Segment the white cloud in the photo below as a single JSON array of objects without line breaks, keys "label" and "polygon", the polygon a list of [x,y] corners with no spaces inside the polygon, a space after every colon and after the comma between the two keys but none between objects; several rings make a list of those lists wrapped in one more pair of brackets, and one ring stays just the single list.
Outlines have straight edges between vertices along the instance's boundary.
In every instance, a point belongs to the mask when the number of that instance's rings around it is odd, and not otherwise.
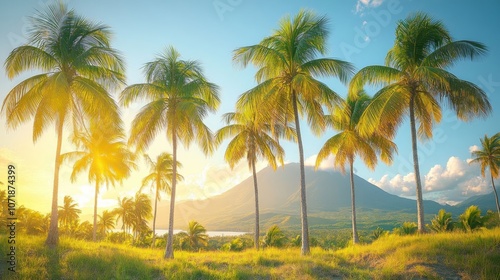
[{"label": "white cloud", "polygon": [[358,0],[356,6],[355,10],[357,14],[358,13],[362,12],[367,8],[374,8],[380,6],[383,2],[385,0]]},{"label": "white cloud", "polygon": [[[436,165],[431,168],[428,173],[422,176],[423,190],[424,199],[431,199],[442,203],[455,204],[475,195],[485,194],[491,192],[491,185],[488,179],[480,177],[479,165],[469,165],[467,160],[462,160],[457,157],[450,157],[447,162],[446,166]],[[410,197],[415,197],[415,184],[414,173],[409,173],[405,175],[398,174],[394,176],[384,175],[379,181],[371,178],[367,181],[392,194],[403,196]]]},{"label": "white cloud", "polygon": [[469,148],[469,152],[471,153],[475,151],[479,151],[481,149],[476,145],[471,146]]}]

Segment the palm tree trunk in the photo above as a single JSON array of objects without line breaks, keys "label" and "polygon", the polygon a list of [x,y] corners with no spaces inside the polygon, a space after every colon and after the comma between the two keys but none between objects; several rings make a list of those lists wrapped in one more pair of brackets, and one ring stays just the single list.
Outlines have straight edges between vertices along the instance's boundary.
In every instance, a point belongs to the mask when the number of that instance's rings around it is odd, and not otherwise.
[{"label": "palm tree trunk", "polygon": [[93,242],[96,242],[97,222],[97,209],[98,197],[99,183],[99,179],[96,178],[95,194],[94,201],[94,208],[93,227]]},{"label": "palm tree trunk", "polygon": [[53,184],[53,189],[52,202],[51,215],[49,229],[47,238],[45,244],[50,247],[54,247],[58,245],[59,238],[58,225],[58,195],[59,175],[59,171],[61,162],[61,156],[60,158],[63,132],[64,118],[60,117],[57,124],[57,144],[56,149],[55,164]]},{"label": "palm tree trunk", "polygon": [[354,180],[353,165],[353,161],[351,158],[350,163],[350,175],[351,195],[352,216],[352,228],[353,240],[353,244],[357,244],[359,241],[359,239],[357,231],[356,217],[355,196],[355,187]]},{"label": "palm tree trunk", "polygon": [[413,162],[414,166],[416,187],[417,205],[417,210],[418,232],[423,233],[425,232],[424,223],[424,210],[423,205],[422,186],[420,177],[419,162],[418,158],[417,141],[417,136],[416,129],[414,99],[417,93],[412,93],[409,109],[410,111],[410,116],[411,136],[412,142]]},{"label": "palm tree trunk", "polygon": [[499,220],[500,222],[500,206],[498,197],[496,189],[494,182],[493,174],[490,173],[491,177],[491,180],[494,193],[495,197],[497,212],[498,212]]},{"label": "palm tree trunk", "polygon": [[292,99],[294,114],[297,137],[299,152],[300,174],[300,183],[301,205],[301,210],[302,240],[301,255],[307,255],[310,253],[309,240],[307,213],[306,189],[305,182],[304,156],[300,128],[297,97],[295,91],[292,91]]},{"label": "palm tree trunk", "polygon": [[155,232],[156,221],[157,209],[157,205],[159,190],[159,183],[157,179],[156,193],[155,198],[153,222],[153,232],[151,248],[154,248],[155,246],[156,233]]},{"label": "palm tree trunk", "polygon": [[255,165],[255,159],[252,159],[251,164],[254,183],[255,206],[255,230],[254,241],[255,249],[259,251],[259,238],[260,234],[259,225],[259,207],[258,190],[257,177]]},{"label": "palm tree trunk", "polygon": [[175,121],[172,126],[172,131],[173,131],[172,135],[173,157],[172,177],[171,196],[170,204],[169,223],[168,235],[167,240],[166,249],[164,257],[166,259],[174,259],[173,246],[173,235],[174,213],[175,203],[176,187],[177,165],[177,139],[175,131]]}]

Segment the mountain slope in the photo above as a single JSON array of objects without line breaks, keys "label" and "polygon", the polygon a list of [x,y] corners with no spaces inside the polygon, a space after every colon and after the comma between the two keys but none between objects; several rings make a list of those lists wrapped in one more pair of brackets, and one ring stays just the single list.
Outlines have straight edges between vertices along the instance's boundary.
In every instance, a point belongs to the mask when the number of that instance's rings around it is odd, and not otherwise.
[{"label": "mountain slope", "polygon": [[[194,219],[205,225],[209,230],[238,230],[249,231],[253,229],[254,213],[254,200],[253,181],[250,177],[221,195],[215,196],[204,200],[186,201],[176,204],[175,223],[175,228],[183,228],[190,220]],[[299,164],[291,163],[275,171],[268,167],[258,172],[259,197],[262,225],[265,227],[272,224],[279,224],[284,227],[295,228],[300,228],[300,221]],[[306,167],[306,182],[308,209],[311,227],[327,228],[327,226],[344,228],[349,226],[350,216],[350,188],[349,177],[338,172],[315,170],[311,167]],[[412,221],[416,208],[416,201],[392,195],[371,184],[362,178],[355,176],[356,190],[356,200],[360,223],[363,225],[363,215],[371,217],[366,222],[373,225],[374,219],[389,227],[401,218]],[[436,214],[441,207],[450,210],[450,206],[441,205],[433,201],[424,201],[425,213]],[[162,204],[159,209],[159,227],[167,227],[162,222],[167,220],[162,217],[168,213],[168,205]],[[373,214],[377,212],[378,220]]]}]

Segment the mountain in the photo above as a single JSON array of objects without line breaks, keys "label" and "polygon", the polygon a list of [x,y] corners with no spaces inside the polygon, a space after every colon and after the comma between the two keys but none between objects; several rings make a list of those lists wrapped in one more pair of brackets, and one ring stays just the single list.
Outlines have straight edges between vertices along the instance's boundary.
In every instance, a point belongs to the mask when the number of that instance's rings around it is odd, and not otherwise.
[{"label": "mountain", "polygon": [[492,191],[491,193],[482,195],[473,196],[462,202],[454,206],[455,213],[463,213],[463,211],[471,205],[477,205],[482,212],[482,214],[484,214],[489,210],[496,211],[496,204],[494,194]]},{"label": "mountain", "polygon": [[[175,228],[185,228],[189,220],[195,219],[210,230],[223,230],[252,231],[254,220],[254,200],[253,179],[250,177],[224,193],[204,200],[184,201],[177,204],[175,212]],[[299,164],[291,163],[274,171],[270,166],[258,172],[259,195],[261,226],[266,228],[274,224],[279,224],[283,228],[300,229],[300,217]],[[313,167],[306,167],[306,187],[310,228],[348,228],[350,224],[350,184],[348,175],[344,175],[339,172],[319,170],[315,171]],[[391,229],[399,223],[416,220],[416,201],[400,197],[386,192],[363,179],[355,175],[356,193],[356,204],[358,215],[359,228],[374,228],[378,226]],[[451,211],[452,207],[448,205],[442,205],[432,201],[424,201],[424,209],[429,219],[442,208]],[[158,227],[167,228],[168,203],[162,203],[159,207]]]}]

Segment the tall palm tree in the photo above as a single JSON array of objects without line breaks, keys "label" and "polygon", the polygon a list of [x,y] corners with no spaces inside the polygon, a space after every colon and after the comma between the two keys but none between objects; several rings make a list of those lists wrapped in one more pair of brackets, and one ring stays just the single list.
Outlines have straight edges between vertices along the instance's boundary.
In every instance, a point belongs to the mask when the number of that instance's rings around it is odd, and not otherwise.
[{"label": "tall palm tree", "polygon": [[122,221],[122,229],[124,233],[129,232],[128,230],[132,227],[133,221],[133,209],[134,207],[132,198],[128,197],[123,197],[125,198],[118,199],[118,207],[113,210],[114,214],[115,212],[117,223],[120,218]]},{"label": "tall palm tree", "polygon": [[377,155],[380,155],[382,160],[387,163],[391,163],[393,152],[397,150],[396,145],[382,134],[378,132],[365,136],[359,133],[358,128],[359,119],[370,102],[370,98],[363,92],[357,95],[350,95],[342,106],[335,109],[329,117],[332,127],[340,132],[327,140],[319,152],[316,161],[316,168],[320,165],[322,161],[330,155],[335,155],[334,166],[339,167],[344,174],[346,164],[349,166],[350,176],[352,218],[352,225],[353,243],[355,244],[359,242],[356,223],[355,189],[353,165],[356,157],[358,155],[371,170],[377,165]]},{"label": "tall palm tree", "polygon": [[9,92],[3,103],[1,111],[5,112],[8,127],[15,128],[33,118],[33,142],[37,141],[45,130],[52,124],[56,126],[57,142],[56,146],[50,226],[46,242],[50,246],[58,245],[58,198],[60,157],[62,143],[63,129],[71,120],[75,124],[80,117],[84,117],[113,122],[119,118],[117,106],[109,93],[125,81],[123,61],[119,54],[109,46],[111,33],[106,25],[92,22],[78,15],[72,10],[68,10],[61,0],[56,4],[48,6],[46,10],[38,12],[30,19],[30,31],[27,44],[16,48],[10,53],[5,62],[6,73],[10,80],[26,71],[40,70],[42,74],[37,74],[22,81]]},{"label": "tall palm tree", "polygon": [[99,231],[102,236],[106,236],[107,233],[111,230],[115,228],[115,216],[116,214],[112,211],[104,210],[101,215],[98,216],[98,220],[97,224]]},{"label": "tall palm tree", "polygon": [[285,137],[292,139],[295,134],[295,130],[291,127],[278,125],[273,125],[268,123],[267,118],[253,110],[245,110],[240,112],[223,114],[223,120],[227,125],[216,132],[215,140],[218,146],[225,139],[232,137],[227,147],[225,154],[225,159],[229,164],[231,168],[242,159],[245,157],[252,172],[254,184],[255,212],[255,222],[254,245],[257,250],[259,249],[259,238],[260,234],[259,221],[259,211],[258,188],[256,168],[255,166],[259,157],[266,159],[273,169],[277,169],[277,162],[283,163],[284,151],[275,137]]},{"label": "tall palm tree", "polygon": [[128,149],[124,140],[125,136],[121,128],[120,122],[112,125],[90,123],[90,129],[82,132],[75,132],[72,141],[82,150],[66,153],[62,155],[63,160],[67,160],[75,159],[71,176],[71,181],[74,182],[79,174],[88,170],[88,179],[90,183],[95,182],[94,205],[93,228],[93,241],[96,241],[97,225],[97,209],[99,189],[104,182],[108,187],[110,183],[115,186],[115,182],[120,182],[131,174],[131,170],[136,167],[134,162],[135,156]]},{"label": "tall palm tree", "polygon": [[141,193],[137,192],[132,200],[133,204],[132,213],[132,226],[134,234],[134,239],[137,240],[138,236],[142,233],[148,231],[148,227],[147,222],[151,218],[152,214],[152,210],[151,201],[150,197],[146,194]]},{"label": "tall palm tree", "polygon": [[59,221],[61,222],[62,226],[66,226],[73,222],[74,221],[78,221],[81,210],[77,208],[77,204],[73,199],[71,196],[65,196],[64,198],[64,202],[63,206],[59,206],[58,217],[59,215]]},{"label": "tall palm tree", "polygon": [[143,151],[162,129],[166,130],[167,140],[172,143],[172,157],[173,161],[169,221],[169,233],[166,246],[165,258],[173,258],[173,233],[174,213],[177,179],[177,145],[180,140],[187,148],[193,140],[198,143],[205,154],[212,153],[214,146],[213,135],[209,128],[203,123],[203,118],[210,112],[215,112],[219,105],[220,101],[218,93],[218,86],[207,81],[204,76],[199,61],[181,60],[180,55],[173,47],[169,47],[153,61],[146,63],[144,69],[147,83],[131,85],[124,89],[120,96],[121,103],[126,106],[138,99],[149,101],[134,118],[130,135],[129,143],[134,144],[138,151]]},{"label": "tall palm tree", "polygon": [[365,111],[361,121],[360,130],[367,134],[377,128],[385,131],[388,136],[393,136],[398,126],[403,122],[405,115],[409,114],[415,179],[416,185],[418,232],[424,232],[424,214],[420,173],[417,149],[417,136],[422,139],[431,138],[434,123],[440,122],[442,114],[439,102],[443,102],[455,112],[458,118],[465,121],[477,116],[486,116],[491,110],[491,106],[485,93],[477,85],[460,79],[447,70],[458,61],[467,58],[473,59],[485,53],[488,49],[482,44],[477,42],[464,40],[454,41],[442,22],[433,19],[422,13],[416,13],[397,23],[394,45],[389,51],[386,57],[385,66],[368,66],[360,70],[351,80],[350,91],[355,92],[363,87],[365,83],[384,86],[375,95],[372,101]]},{"label": "tall palm tree", "polygon": [[266,100],[269,108],[263,109],[264,104],[259,108],[263,111],[273,111],[279,115],[287,114],[286,120],[294,119],[297,134],[300,168],[301,218],[302,226],[302,246],[301,253],[305,255],[310,253],[307,211],[303,145],[299,120],[301,114],[306,114],[308,122],[317,135],[325,129],[322,105],[332,106],[340,102],[340,97],[326,85],[314,77],[321,76],[337,76],[346,83],[353,71],[353,67],[350,63],[330,58],[317,58],[318,54],[324,55],[326,51],[326,44],[328,36],[327,21],[326,17],[319,17],[309,11],[301,10],[293,19],[288,16],[281,20],[279,29],[275,30],[271,36],[265,38],[256,45],[243,47],[234,51],[233,60],[244,67],[251,63],[257,67],[256,79],[259,84],[242,95],[240,104],[250,104],[258,100]]},{"label": "tall palm tree", "polygon": [[[171,193],[170,184],[172,180],[173,172],[173,162],[172,155],[165,152],[158,155],[155,162],[149,156],[145,154],[144,157],[145,160],[150,169],[150,173],[145,177],[143,178],[142,183],[141,189],[146,186],[150,184],[151,189],[155,188],[155,199],[153,215],[153,230],[152,247],[156,246],[155,245],[156,233],[155,235],[156,223],[157,207],[157,203],[160,199],[160,192],[163,191],[167,193]],[[181,181],[183,179],[182,175],[177,173],[177,180]],[[177,161],[177,167],[182,167],[181,163]]]},{"label": "tall palm tree", "polygon": [[494,182],[494,179],[499,177],[500,173],[500,133],[498,133],[493,136],[489,138],[486,134],[483,139],[480,139],[481,143],[481,149],[476,151],[472,151],[473,160],[468,164],[475,163],[479,163],[481,168],[481,175],[485,178],[485,171],[488,167],[490,171],[490,176],[495,198],[497,211],[500,219],[500,211],[499,200],[498,196]]}]

